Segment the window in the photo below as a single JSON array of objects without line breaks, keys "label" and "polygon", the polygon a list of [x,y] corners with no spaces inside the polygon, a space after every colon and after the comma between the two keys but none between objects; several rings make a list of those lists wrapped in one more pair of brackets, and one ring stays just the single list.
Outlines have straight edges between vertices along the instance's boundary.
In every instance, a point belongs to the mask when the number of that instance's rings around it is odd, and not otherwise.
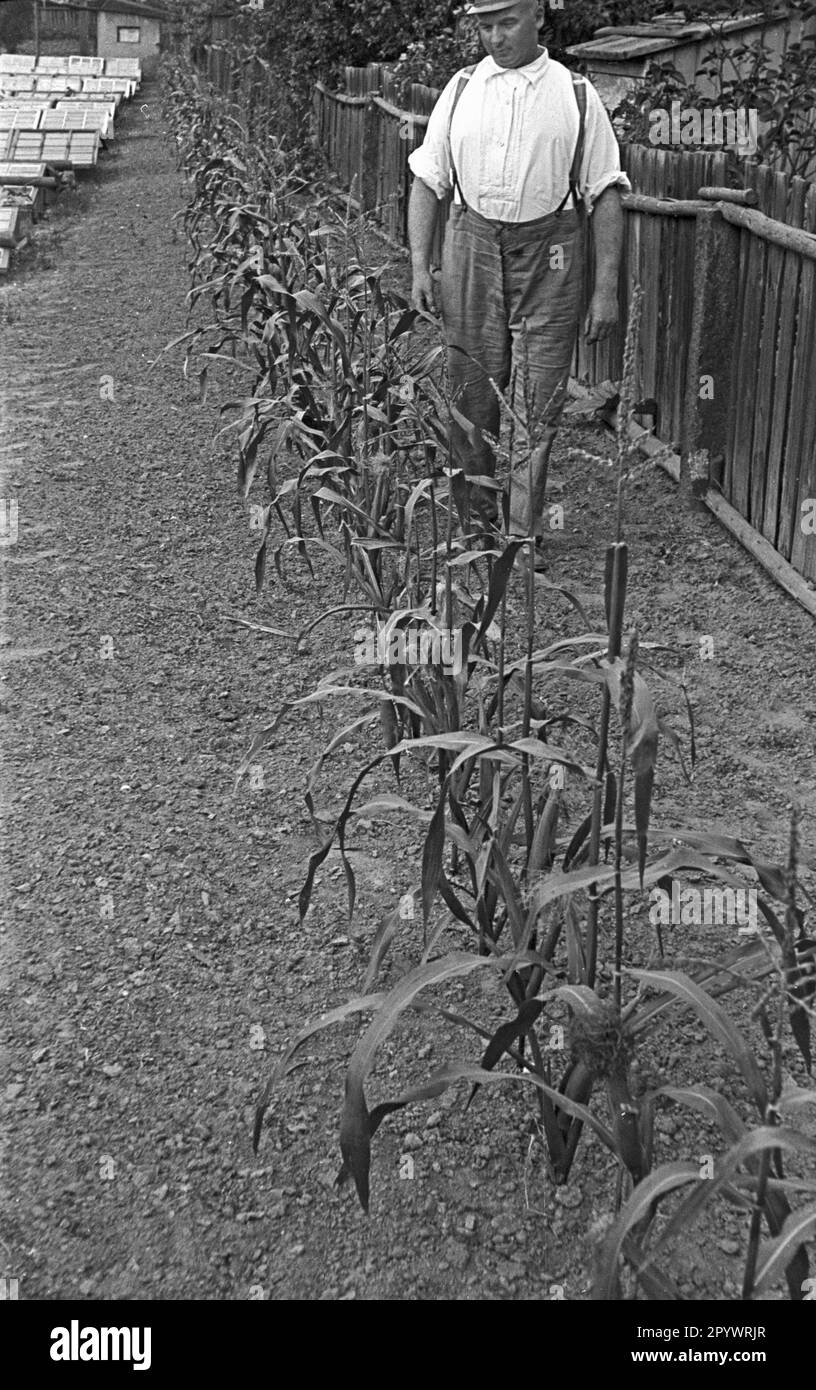
[{"label": "window", "polygon": [[140,43],[140,27],[123,27],[119,26],[117,29],[117,43],[123,44],[132,43]]}]

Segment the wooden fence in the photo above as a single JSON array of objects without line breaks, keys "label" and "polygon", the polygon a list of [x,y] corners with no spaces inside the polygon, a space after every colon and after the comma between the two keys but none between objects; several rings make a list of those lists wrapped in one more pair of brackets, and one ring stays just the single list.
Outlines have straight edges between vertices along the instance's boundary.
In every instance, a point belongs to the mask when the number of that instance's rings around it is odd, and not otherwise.
[{"label": "wooden fence", "polygon": [[[387,70],[371,64],[368,68],[346,68],[346,93],[333,93],[318,81],[314,92],[315,136],[318,147],[325,153],[330,169],[359,206],[377,222],[385,235],[399,245],[407,244],[407,211],[410,176],[407,157],[423,141],[429,115],[439,93],[418,83],[410,86],[410,110],[398,104],[395,84]],[[434,250],[435,259],[440,259],[445,219],[441,219]]]},{"label": "wooden fence", "polygon": [[725,497],[801,575],[816,580],[816,535],[808,532],[805,499],[816,499],[816,235],[807,243],[803,237],[777,238],[772,234],[780,223],[816,234],[816,185],[757,169],[751,172],[761,201],[775,219],[770,226],[742,225],[738,230],[739,272],[735,308],[732,369],[735,376],[722,482]]}]

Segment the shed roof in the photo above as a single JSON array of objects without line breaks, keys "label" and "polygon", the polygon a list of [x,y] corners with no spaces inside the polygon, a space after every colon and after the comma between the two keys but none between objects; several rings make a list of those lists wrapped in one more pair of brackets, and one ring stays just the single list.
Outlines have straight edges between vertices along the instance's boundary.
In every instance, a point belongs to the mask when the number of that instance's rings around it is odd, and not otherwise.
[{"label": "shed roof", "polygon": [[87,8],[97,12],[107,12],[132,15],[145,18],[152,18],[167,20],[169,16],[166,11],[157,4],[143,3],[143,0],[88,0]]}]

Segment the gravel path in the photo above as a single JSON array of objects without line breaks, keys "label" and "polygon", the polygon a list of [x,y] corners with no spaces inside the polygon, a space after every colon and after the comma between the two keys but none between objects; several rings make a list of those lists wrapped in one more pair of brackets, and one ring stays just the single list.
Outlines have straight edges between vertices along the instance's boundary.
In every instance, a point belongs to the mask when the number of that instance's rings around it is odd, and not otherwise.
[{"label": "gravel path", "polygon": [[[351,1029],[322,1040],[272,1116],[256,1160],[251,1149],[252,1102],[279,1048],[306,1019],[358,990],[370,936],[383,908],[413,884],[420,848],[394,832],[361,828],[356,845],[362,905],[350,931],[331,868],[303,930],[294,903],[313,841],[302,803],[303,777],[330,725],[316,711],[281,736],[264,765],[263,784],[233,792],[234,771],[256,729],[287,700],[305,692],[349,644],[350,624],[314,639],[307,657],[226,620],[239,614],[296,629],[333,600],[333,578],[295,574],[291,591],[254,602],[253,539],[234,487],[229,439],[212,442],[223,395],[216,384],[205,406],[163,347],[185,330],[186,256],[174,214],[185,201],[151,88],[125,118],[115,155],[53,211],[30,266],[0,292],[3,494],[19,499],[19,543],[4,550],[5,603],[0,664],[4,755],[4,1046],[1,1271],[19,1279],[21,1299],[585,1297],[589,1281],[585,1231],[611,1202],[610,1164],[591,1144],[571,1190],[554,1194],[529,1156],[521,1101],[491,1096],[462,1117],[460,1097],[395,1117],[376,1138],[372,1216],[366,1221],[349,1190],[335,1191],[337,1120]],[[708,518],[681,517],[669,481],[649,475],[633,512],[632,612],[647,635],[697,646],[700,633],[714,634],[717,660],[694,667],[704,767],[682,810],[670,802],[680,780],[667,771],[662,815],[757,837],[770,849],[784,843],[784,807],[794,787],[813,813],[813,626]],[[555,541],[564,579],[597,606],[611,495],[608,475],[581,464],[574,512]],[[728,1296],[728,1273],[701,1243],[681,1273],[705,1297]],[[419,1076],[442,1054],[411,1024]],[[398,941],[386,979],[396,980],[414,946]],[[385,1052],[389,1090],[403,1074],[395,1053]],[[725,1226],[716,1234],[726,1258],[740,1247]]]}]

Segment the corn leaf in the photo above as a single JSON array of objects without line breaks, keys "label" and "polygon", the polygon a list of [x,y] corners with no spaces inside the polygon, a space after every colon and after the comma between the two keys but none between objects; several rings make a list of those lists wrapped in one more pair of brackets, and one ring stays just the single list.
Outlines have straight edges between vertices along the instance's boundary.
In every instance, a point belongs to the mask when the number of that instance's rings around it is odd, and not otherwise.
[{"label": "corn leaf", "polygon": [[[791,1213],[787,1218],[779,1235],[762,1248],[753,1283],[753,1296],[766,1290],[788,1267],[806,1241],[812,1238],[816,1230],[816,1203]],[[803,1288],[801,1298],[805,1296]]]}]

